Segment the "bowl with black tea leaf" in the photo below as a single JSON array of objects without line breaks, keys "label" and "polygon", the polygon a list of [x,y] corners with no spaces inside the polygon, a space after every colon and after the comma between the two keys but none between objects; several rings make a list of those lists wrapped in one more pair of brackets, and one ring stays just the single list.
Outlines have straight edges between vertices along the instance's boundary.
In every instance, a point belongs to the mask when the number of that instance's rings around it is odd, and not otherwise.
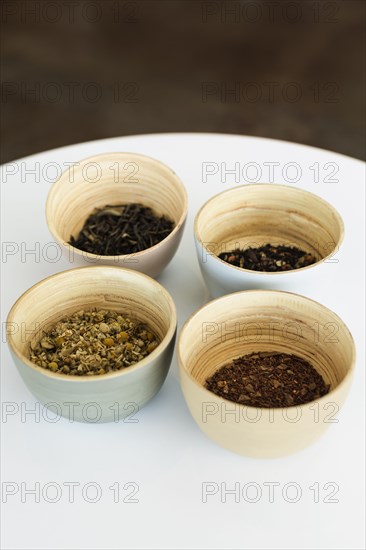
[{"label": "bowl with black tea leaf", "polygon": [[332,205],[316,195],[298,188],[274,184],[252,184],[232,188],[213,197],[202,206],[195,219],[195,237],[196,249],[200,267],[207,286],[213,297],[241,290],[260,288],[301,292],[306,288],[319,285],[320,281],[334,280],[338,260],[337,253],[343,238],[343,222],[339,214]]},{"label": "bowl with black tea leaf", "polygon": [[353,338],[343,321],[333,312],[322,305],[301,295],[279,291],[253,290],[229,294],[210,302],[191,316],[182,328],[178,343],[178,358],[182,390],[191,414],[202,431],[218,444],[238,454],[257,457],[277,457],[297,452],[315,441],[333,423],[348,394],[354,369],[355,353]]},{"label": "bowl with black tea leaf", "polygon": [[146,156],[132,153],[107,153],[85,159],[68,168],[53,185],[48,195],[46,207],[46,216],[49,229],[55,239],[62,247],[70,262],[82,265],[98,264],[115,265],[136,270],[155,277],[162,271],[174,256],[183,233],[187,212],[187,195],[183,183],[172,170],[159,161]]},{"label": "bowl with black tea leaf", "polygon": [[69,270],[47,278],[32,287],[19,298],[10,311],[7,322],[7,339],[16,365],[25,383],[38,400],[43,404],[52,403],[59,414],[76,421],[95,422],[117,421],[138,411],[158,392],[166,377],[172,357],[176,328],[176,312],[174,303],[168,292],[152,278],[132,270],[106,266],[94,266]]}]

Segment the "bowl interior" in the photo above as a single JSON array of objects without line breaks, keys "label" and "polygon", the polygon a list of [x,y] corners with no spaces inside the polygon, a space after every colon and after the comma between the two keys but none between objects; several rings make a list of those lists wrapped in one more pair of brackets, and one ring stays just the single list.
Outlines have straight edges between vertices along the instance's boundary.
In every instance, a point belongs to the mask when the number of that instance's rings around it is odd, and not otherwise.
[{"label": "bowl interior", "polygon": [[[166,338],[167,342],[175,331],[176,319],[175,306],[170,296],[161,285],[144,275],[128,270],[115,267],[90,267],[70,270],[50,277],[37,284],[22,295],[14,305],[8,317],[7,325],[8,329],[8,341],[15,351],[26,363],[31,364],[28,358],[29,345],[32,340],[40,338],[44,329],[66,316],[82,309],[98,308],[118,311],[149,325],[162,341]],[[159,346],[152,353],[158,352]]]},{"label": "bowl interior", "polygon": [[314,255],[317,261],[321,260],[333,254],[339,247],[343,232],[343,223],[337,211],[327,202],[313,194],[291,187],[272,184],[259,184],[236,187],[214,197],[203,206],[196,219],[196,234],[200,242],[214,254],[239,248],[258,247],[268,244],[294,246]]},{"label": "bowl interior", "polygon": [[309,361],[323,377],[333,390],[341,383],[353,367],[354,357],[354,347],[353,340],[347,328],[338,316],[323,306],[304,297],[288,293],[272,291],[246,291],[225,296],[208,304],[191,317],[183,329],[179,340],[178,351],[181,365],[201,386],[220,367],[240,356],[254,352],[272,351],[294,354]]},{"label": "bowl interior", "polygon": [[141,203],[151,208],[159,215],[164,215],[174,221],[176,228],[183,223],[187,208],[187,200],[185,188],[176,174],[166,166],[158,161],[142,155],[123,153],[110,153],[89,158],[66,170],[52,187],[47,200],[46,212],[49,229],[56,239],[62,243],[68,243],[72,234],[75,238],[79,233],[85,221],[95,208],[103,207],[109,204]]}]

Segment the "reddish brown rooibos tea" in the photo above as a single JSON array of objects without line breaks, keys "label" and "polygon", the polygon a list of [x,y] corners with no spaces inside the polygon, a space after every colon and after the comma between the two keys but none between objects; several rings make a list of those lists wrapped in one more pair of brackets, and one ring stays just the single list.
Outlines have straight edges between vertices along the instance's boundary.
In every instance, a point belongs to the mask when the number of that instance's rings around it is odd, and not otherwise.
[{"label": "reddish brown rooibos tea", "polygon": [[232,251],[220,253],[218,257],[226,262],[238,267],[251,270],[268,272],[283,271],[298,269],[312,264],[316,262],[316,258],[311,254],[305,252],[299,248],[282,245],[276,246],[269,244],[256,248],[248,248],[244,250],[236,249]]},{"label": "reddish brown rooibos tea", "polygon": [[328,393],[331,386],[326,385],[322,377],[310,363],[298,356],[281,353],[269,352],[260,352],[239,357],[231,363],[220,368],[210,377],[206,381],[205,387],[217,395],[234,402],[249,406],[267,408],[287,407],[301,405],[319,398]]},{"label": "reddish brown rooibos tea", "polygon": [[158,216],[151,208],[135,203],[122,205],[108,205],[103,208],[97,209],[88,217],[77,237],[71,236],[69,244],[83,251],[99,255],[114,256],[136,253],[156,245],[168,236],[174,228],[174,223],[164,216]]}]

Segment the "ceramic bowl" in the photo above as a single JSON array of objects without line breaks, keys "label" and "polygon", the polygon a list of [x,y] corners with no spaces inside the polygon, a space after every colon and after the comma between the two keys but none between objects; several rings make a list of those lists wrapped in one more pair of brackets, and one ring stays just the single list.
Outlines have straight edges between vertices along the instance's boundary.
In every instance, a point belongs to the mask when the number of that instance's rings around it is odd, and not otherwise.
[{"label": "ceramic bowl", "polygon": [[[256,457],[277,457],[290,454],[304,448],[316,440],[335,419],[336,414],[344,402],[348,393],[354,367],[355,351],[352,336],[342,320],[334,313],[320,304],[302,296],[286,292],[257,290],[240,292],[224,296],[209,303],[192,315],[181,329],[178,345],[178,357],[182,390],[191,414],[202,431],[218,444],[238,454]],[[329,393],[317,400],[300,406],[270,409],[250,407],[234,403],[216,395],[204,387],[206,379],[222,366],[243,355],[266,351],[294,354],[310,362],[322,376],[326,384],[330,385]]]},{"label": "ceramic bowl", "polygon": [[[53,185],[48,196],[46,206],[46,217],[49,230],[71,263],[82,266],[93,264],[115,265],[136,270],[155,277],[162,271],[174,256],[182,236],[187,213],[187,194],[184,186],[176,174],[169,168],[157,160],[140,154],[115,152],[103,154],[88,158],[67,169]],[[173,230],[166,238],[156,245],[137,253],[117,256],[100,256],[82,251],[69,244],[70,237],[78,235],[85,221],[94,209],[110,204],[141,203],[151,208],[159,215],[164,215],[174,221],[175,225]]]},{"label": "ceramic bowl", "polygon": [[[333,279],[338,260],[336,255],[343,238],[343,222],[337,211],[328,203],[316,195],[294,187],[272,184],[253,184],[232,188],[213,197],[202,206],[195,219],[195,240],[198,259],[203,277],[212,296],[217,297],[225,294],[242,290],[259,288],[301,292],[313,285],[318,285],[321,277],[325,280]],[[312,265],[295,270],[279,272],[262,272],[239,268],[219,259],[219,253],[239,248],[258,247],[268,243],[294,246],[314,255],[317,261]]]},{"label": "ceramic bowl", "polygon": [[[105,266],[71,269],[49,277],[27,290],[16,302],[9,313],[7,321],[7,338],[16,366],[27,387],[40,402],[46,405],[51,403],[59,414],[76,421],[90,421],[101,422],[116,421],[132,414],[145,405],[160,389],[168,372],[172,357],[176,330],[176,312],[174,303],[170,295],[159,283],[147,276],[131,270]],[[120,311],[151,326],[162,341],[155,350],[138,363],[120,371],[103,375],[79,376],[53,373],[34,364],[27,358],[31,340],[40,338],[43,328],[76,311],[93,308],[100,308]]]}]

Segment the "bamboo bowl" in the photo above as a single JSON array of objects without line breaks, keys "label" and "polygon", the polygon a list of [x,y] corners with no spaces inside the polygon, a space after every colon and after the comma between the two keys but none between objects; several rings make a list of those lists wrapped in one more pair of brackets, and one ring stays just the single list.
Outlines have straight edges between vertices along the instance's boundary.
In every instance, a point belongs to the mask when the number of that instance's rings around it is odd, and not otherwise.
[{"label": "bamboo bowl", "polygon": [[[187,213],[187,193],[181,181],[173,171],[162,163],[154,159],[140,154],[116,152],[98,155],[83,160],[75,166],[68,168],[53,185],[48,196],[46,206],[46,217],[49,230],[71,263],[82,265],[98,264],[115,265],[136,270],[155,277],[162,271],[174,256],[182,236]],[[173,231],[163,240],[154,246],[134,254],[111,256],[102,256],[81,251],[69,244],[70,237],[78,235],[85,221],[95,208],[117,203],[141,203],[153,209],[157,214],[169,217],[175,224]]]},{"label": "bamboo bowl", "polygon": [[[95,266],[70,270],[46,278],[26,291],[14,304],[7,318],[7,339],[17,368],[26,385],[38,400],[45,405],[52,403],[58,413],[72,420],[89,422],[91,416],[95,422],[118,421],[143,407],[160,389],[168,372],[173,353],[176,329],[176,312],[174,303],[170,295],[159,283],[147,276],[130,270],[113,267]],[[55,373],[37,366],[28,359],[28,351],[31,340],[40,338],[43,328],[80,309],[101,308],[120,311],[151,326],[162,340],[155,350],[138,363],[120,371],[103,375],[80,376]]]},{"label": "bamboo bowl", "polygon": [[[335,256],[343,239],[343,222],[337,211],[328,203],[316,195],[303,190],[288,186],[272,184],[253,184],[232,188],[213,197],[202,206],[196,217],[194,226],[196,250],[201,271],[209,291],[213,297],[242,290],[260,288],[300,292],[304,289],[319,283],[319,277],[324,275],[326,279],[333,278],[335,265],[339,261]],[[262,272],[240,268],[229,264],[218,257],[219,253],[237,248],[259,247],[268,243],[295,246],[314,255],[317,261],[312,265],[294,270],[279,272]]]},{"label": "bamboo bowl", "polygon": [[[191,414],[202,431],[218,444],[238,454],[256,457],[277,457],[294,453],[315,441],[334,420],[334,415],[342,405],[348,393],[354,367],[355,351],[352,337],[346,326],[337,315],[320,304],[302,296],[285,292],[257,290],[236,293],[214,300],[196,312],[185,324],[180,334],[178,345],[178,357],[182,390]],[[330,392],[318,400],[299,406],[271,409],[251,407],[234,403],[216,395],[204,387],[205,381],[220,367],[242,355],[265,351],[292,353],[310,362],[330,385]]]}]

